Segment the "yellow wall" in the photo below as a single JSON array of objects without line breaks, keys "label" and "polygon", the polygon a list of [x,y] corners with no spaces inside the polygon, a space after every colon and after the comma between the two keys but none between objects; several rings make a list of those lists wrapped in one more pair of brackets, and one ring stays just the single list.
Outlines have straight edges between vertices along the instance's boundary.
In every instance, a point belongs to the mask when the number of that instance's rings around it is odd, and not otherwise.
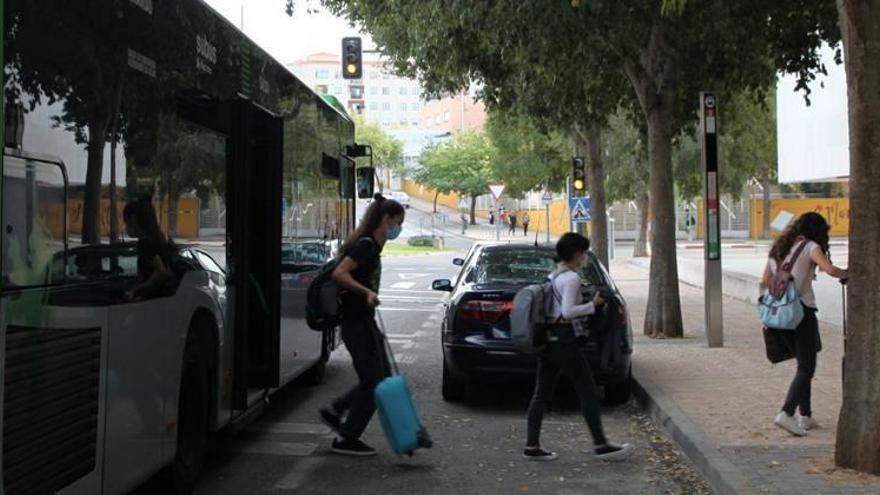
[{"label": "yellow wall", "polygon": [[[551,234],[556,235],[561,235],[570,231],[569,219],[568,202],[563,200],[557,200],[550,204],[550,226]],[[546,214],[544,209],[539,210],[529,210],[530,221],[529,228],[530,232],[538,231],[544,232],[546,228]],[[477,210],[477,216],[484,219],[488,219],[488,210]],[[521,222],[524,210],[516,210],[518,215],[518,229],[522,229]]]},{"label": "yellow wall", "polygon": [[[787,211],[795,215],[795,218],[807,212],[817,212],[824,216],[831,227],[830,236],[848,236],[850,212],[848,198],[808,198],[804,199],[771,199],[770,218],[771,223],[781,211]],[[760,237],[763,231],[763,213],[764,206],[762,200],[752,200],[751,208],[750,237],[755,238]],[[771,236],[777,236],[781,233],[771,229]]]},{"label": "yellow wall", "polygon": [[[198,198],[192,197],[182,197],[178,199],[177,223],[176,236],[183,238],[198,238],[199,224],[200,203]],[[80,234],[82,229],[83,199],[70,199],[68,202],[69,232],[73,234]],[[102,197],[100,210],[101,236],[109,235],[110,229],[110,200]],[[62,230],[63,214],[59,211],[54,211],[44,219],[49,230],[60,237]],[[160,207],[160,225],[163,231],[167,231],[169,223],[168,201],[163,201]],[[116,204],[118,224],[120,233],[124,232],[125,226],[122,214],[125,203],[120,199]]]},{"label": "yellow wall", "polygon": [[[411,196],[419,198],[433,203],[436,191],[432,189],[422,186],[410,180],[404,180],[404,191]],[[458,207],[459,196],[455,194],[441,194],[437,200],[438,205],[442,205],[450,208],[457,209]]]}]

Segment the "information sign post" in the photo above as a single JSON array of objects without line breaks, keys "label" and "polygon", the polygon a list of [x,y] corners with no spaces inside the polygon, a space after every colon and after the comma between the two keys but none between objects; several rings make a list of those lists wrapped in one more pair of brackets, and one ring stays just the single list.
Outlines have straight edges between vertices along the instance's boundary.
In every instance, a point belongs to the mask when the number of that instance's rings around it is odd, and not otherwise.
[{"label": "information sign post", "polygon": [[718,133],[718,102],[714,93],[702,92],[700,96],[701,114],[702,157],[704,177],[704,226],[705,238],[704,243],[705,265],[704,273],[705,301],[705,317],[706,333],[709,347],[723,347],[722,275],[719,197],[717,133]]}]

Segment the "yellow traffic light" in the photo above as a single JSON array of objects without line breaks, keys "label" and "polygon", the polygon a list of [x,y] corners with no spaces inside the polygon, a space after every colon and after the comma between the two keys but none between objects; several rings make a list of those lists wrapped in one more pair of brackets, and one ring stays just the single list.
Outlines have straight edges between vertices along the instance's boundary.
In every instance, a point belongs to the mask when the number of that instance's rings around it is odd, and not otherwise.
[{"label": "yellow traffic light", "polygon": [[351,64],[351,63],[346,65],[346,72],[349,74],[355,74],[357,71],[357,67],[355,64]]},{"label": "yellow traffic light", "polygon": [[585,186],[584,180],[580,179],[575,179],[573,183],[573,187],[575,191],[580,191],[584,190]]}]

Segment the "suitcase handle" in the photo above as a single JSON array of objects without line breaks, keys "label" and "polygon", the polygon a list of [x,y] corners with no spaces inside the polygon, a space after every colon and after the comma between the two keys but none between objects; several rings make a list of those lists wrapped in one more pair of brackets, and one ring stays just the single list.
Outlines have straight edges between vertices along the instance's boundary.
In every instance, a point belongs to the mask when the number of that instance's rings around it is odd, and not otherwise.
[{"label": "suitcase handle", "polygon": [[376,338],[377,338],[377,349],[381,347],[381,343],[378,342],[379,338],[384,342],[387,358],[392,368],[392,375],[400,375],[399,369],[392,349],[386,335],[386,328],[381,314],[381,310],[377,308],[376,312],[377,320],[379,324],[380,331]]}]

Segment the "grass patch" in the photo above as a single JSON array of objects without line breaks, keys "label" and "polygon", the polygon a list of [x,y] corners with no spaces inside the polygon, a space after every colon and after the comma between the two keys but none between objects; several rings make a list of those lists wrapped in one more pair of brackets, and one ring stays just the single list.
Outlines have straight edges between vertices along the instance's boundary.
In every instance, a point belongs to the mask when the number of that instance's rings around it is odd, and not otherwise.
[{"label": "grass patch", "polygon": [[383,256],[407,256],[420,255],[443,252],[450,252],[455,250],[449,249],[442,249],[444,250],[435,249],[431,246],[411,246],[402,242],[389,242],[386,243],[382,252]]}]

